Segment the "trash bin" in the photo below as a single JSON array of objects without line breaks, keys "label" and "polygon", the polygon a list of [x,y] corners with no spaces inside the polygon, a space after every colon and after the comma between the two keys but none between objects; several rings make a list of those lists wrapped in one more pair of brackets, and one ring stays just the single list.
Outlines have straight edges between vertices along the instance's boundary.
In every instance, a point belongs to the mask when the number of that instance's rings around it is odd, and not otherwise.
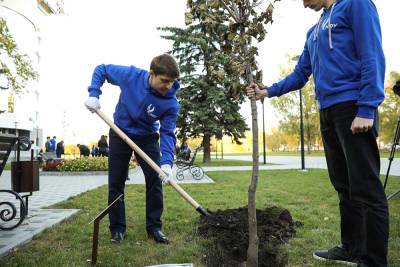
[{"label": "trash bin", "polygon": [[11,162],[11,172],[12,190],[19,193],[22,192],[31,192],[39,190],[39,162],[35,160],[36,161],[19,161]]}]

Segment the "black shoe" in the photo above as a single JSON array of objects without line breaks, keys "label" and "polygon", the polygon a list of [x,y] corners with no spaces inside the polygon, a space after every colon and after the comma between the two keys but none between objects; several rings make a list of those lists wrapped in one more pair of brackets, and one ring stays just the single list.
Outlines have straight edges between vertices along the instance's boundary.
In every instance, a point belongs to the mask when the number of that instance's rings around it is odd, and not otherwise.
[{"label": "black shoe", "polygon": [[160,229],[155,229],[153,230],[147,230],[148,237],[154,239],[157,243],[168,244],[169,244],[169,240],[168,239],[163,233]]},{"label": "black shoe", "polygon": [[111,240],[112,243],[116,243],[116,244],[120,243],[124,240],[124,236],[125,234],[121,232],[114,232],[116,233],[112,233]]},{"label": "black shoe", "polygon": [[328,250],[326,250],[318,251],[314,252],[313,257],[316,259],[325,261],[326,260],[332,261],[352,266],[356,266],[357,262],[357,260],[351,257],[345,248],[341,247],[343,246],[341,245],[335,247]]}]

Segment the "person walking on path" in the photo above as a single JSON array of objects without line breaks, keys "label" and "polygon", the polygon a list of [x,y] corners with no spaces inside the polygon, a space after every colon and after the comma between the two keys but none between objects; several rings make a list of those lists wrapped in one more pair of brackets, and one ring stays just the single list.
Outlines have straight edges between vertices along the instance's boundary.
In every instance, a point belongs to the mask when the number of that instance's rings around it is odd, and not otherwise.
[{"label": "person walking on path", "polygon": [[49,152],[56,152],[56,145],[57,141],[56,140],[56,136],[53,136],[53,138],[49,140]]},{"label": "person walking on path", "polygon": [[45,146],[45,152],[50,152],[50,137],[49,135],[46,139]]},{"label": "person walking on path", "polygon": [[[101,65],[97,66],[94,71],[91,84],[88,89],[89,97],[85,103],[86,107],[93,112],[100,108],[99,98],[102,86],[105,81],[120,87],[121,91],[114,115],[114,123],[126,134],[167,174],[168,178],[172,176],[172,167],[176,142],[174,132],[180,107],[176,95],[180,86],[178,81],[179,75],[179,68],[174,58],[166,53],[154,58],[150,63],[150,72],[133,66]],[[162,231],[163,195],[162,183],[157,174],[139,155],[137,159],[145,175],[146,187],[146,228],[148,236],[159,243],[169,243],[169,240]],[[110,203],[123,193],[132,152],[132,148],[121,139],[114,131],[110,130],[109,137],[109,193],[108,202]],[[109,215],[111,238],[111,242],[118,243],[123,241],[126,232],[125,211],[125,206],[123,201],[117,208],[112,209]]]},{"label": "person walking on path", "polygon": [[61,158],[61,157],[64,153],[64,142],[62,139],[58,144],[57,142],[56,151],[57,158]]},{"label": "person walking on path", "polygon": [[316,259],[358,264],[361,267],[387,266],[387,256],[389,228],[388,215],[388,205],[382,184],[379,178],[380,160],[376,139],[378,131],[378,106],[384,99],[384,86],[385,60],[382,47],[380,22],[375,5],[371,0],[303,0],[304,7],[318,11],[323,10],[320,19],[308,32],[304,49],[293,72],[281,81],[261,90],[256,84],[249,85],[246,89],[248,96],[258,98],[280,96],[291,91],[301,89],[312,74],[315,82],[315,93],[320,113],[321,131],[330,180],[338,194],[339,202],[341,237],[341,244],[328,250],[316,251],[313,255]]},{"label": "person walking on path", "polygon": [[99,156],[108,157],[109,149],[109,147],[106,136],[105,135],[101,135],[101,137],[99,141],[98,142],[98,146]]}]

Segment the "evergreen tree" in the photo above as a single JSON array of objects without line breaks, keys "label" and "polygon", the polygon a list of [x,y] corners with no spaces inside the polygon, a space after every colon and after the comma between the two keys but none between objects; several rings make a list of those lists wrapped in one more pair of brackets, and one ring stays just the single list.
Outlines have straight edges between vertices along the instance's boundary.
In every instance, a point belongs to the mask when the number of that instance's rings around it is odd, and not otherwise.
[{"label": "evergreen tree", "polygon": [[240,105],[244,99],[243,95],[236,95],[241,86],[240,81],[230,64],[230,57],[221,50],[221,34],[226,31],[226,26],[207,21],[198,20],[184,29],[168,27],[160,28],[166,34],[161,37],[173,41],[172,53],[177,57],[181,70],[181,81],[182,87],[177,96],[181,104],[180,115],[177,121],[178,137],[183,143],[190,137],[202,137],[204,151],[203,162],[211,161],[210,150],[210,141],[213,136],[220,140],[223,135],[230,136],[233,141],[240,144],[240,138],[245,138],[244,133],[247,129],[244,118],[239,113]]}]

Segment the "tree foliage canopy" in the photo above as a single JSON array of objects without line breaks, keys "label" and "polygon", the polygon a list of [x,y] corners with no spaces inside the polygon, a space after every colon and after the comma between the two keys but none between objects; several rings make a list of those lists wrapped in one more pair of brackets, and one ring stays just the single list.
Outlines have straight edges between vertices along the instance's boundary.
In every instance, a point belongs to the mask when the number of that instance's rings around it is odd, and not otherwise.
[{"label": "tree foliage canopy", "polygon": [[7,81],[8,85],[2,85],[3,87],[7,87],[17,94],[23,92],[23,90],[26,86],[27,81],[37,79],[38,75],[36,71],[32,67],[31,61],[27,55],[21,54],[16,43],[14,39],[11,35],[8,28],[5,20],[0,17],[0,63],[1,67],[0,71],[0,75],[4,75]]}]

